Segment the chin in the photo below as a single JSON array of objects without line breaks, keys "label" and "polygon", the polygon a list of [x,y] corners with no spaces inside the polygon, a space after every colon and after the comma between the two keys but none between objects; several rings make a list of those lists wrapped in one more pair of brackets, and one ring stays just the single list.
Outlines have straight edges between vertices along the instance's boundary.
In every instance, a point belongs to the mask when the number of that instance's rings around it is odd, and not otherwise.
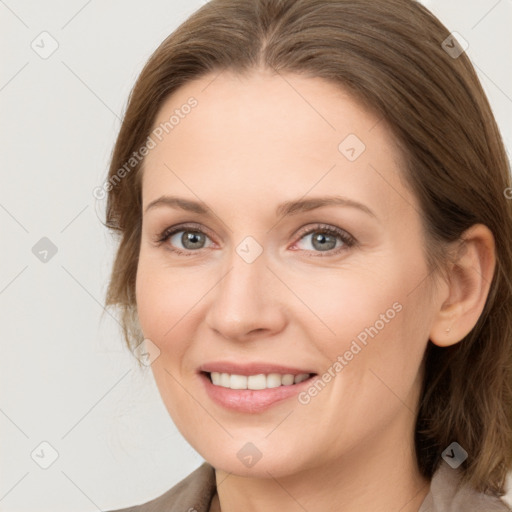
[{"label": "chin", "polygon": [[242,477],[265,478],[273,477],[278,478],[300,472],[307,468],[311,468],[313,464],[309,464],[301,447],[301,457],[296,456],[300,443],[295,443],[287,449],[282,446],[277,447],[269,440],[257,440],[253,443],[246,440],[239,440],[235,438],[226,443],[218,444],[214,450],[210,447],[203,449],[199,446],[194,446],[195,450],[216,469]]}]

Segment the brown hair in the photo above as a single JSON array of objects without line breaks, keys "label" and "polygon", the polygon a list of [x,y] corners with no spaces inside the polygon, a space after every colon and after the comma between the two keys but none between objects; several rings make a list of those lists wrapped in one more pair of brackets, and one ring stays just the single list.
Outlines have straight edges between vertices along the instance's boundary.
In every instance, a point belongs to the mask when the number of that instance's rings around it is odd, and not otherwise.
[{"label": "brown hair", "polygon": [[464,480],[477,490],[503,496],[506,474],[512,464],[512,283],[512,208],[504,193],[511,186],[509,164],[497,125],[484,92],[467,55],[449,54],[449,48],[459,49],[457,41],[449,39],[451,33],[425,7],[413,0],[211,0],[174,31],[156,50],[143,69],[131,93],[124,118],[113,152],[109,174],[106,225],[119,234],[120,240],[107,293],[106,305],[116,305],[121,309],[124,335],[130,349],[144,339],[137,322],[135,286],[141,231],[141,161],[119,180],[119,170],[146,141],[162,102],[180,86],[207,73],[228,70],[244,73],[259,67],[323,78],[343,87],[390,126],[406,162],[406,180],[420,202],[425,229],[427,258],[432,270],[443,267],[443,246],[458,239],[464,231],[475,223],[484,223],[495,236],[497,264],[484,310],[473,330],[459,343],[443,349],[429,342],[425,356],[425,370],[416,428],[416,456],[421,473],[430,479],[441,461],[441,452],[455,440],[469,453],[462,467]]}]

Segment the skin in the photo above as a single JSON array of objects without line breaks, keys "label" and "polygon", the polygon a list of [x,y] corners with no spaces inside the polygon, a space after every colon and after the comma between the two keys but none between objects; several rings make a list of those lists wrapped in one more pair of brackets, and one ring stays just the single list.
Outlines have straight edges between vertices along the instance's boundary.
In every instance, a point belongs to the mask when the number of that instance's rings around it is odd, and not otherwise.
[{"label": "skin", "polygon": [[[218,493],[214,504],[224,512],[277,510],[286,511],[417,511],[429,489],[429,482],[419,474],[413,447],[415,416],[422,376],[422,358],[429,338],[440,346],[456,343],[473,327],[482,311],[494,267],[493,235],[481,224],[465,233],[466,251],[446,269],[451,279],[441,279],[429,273],[425,257],[425,240],[418,201],[403,183],[400,157],[386,123],[365,109],[340,88],[321,79],[272,74],[260,68],[243,77],[226,71],[187,83],[165,101],[154,124],[155,128],[194,95],[199,104],[146,156],[142,186],[143,222],[136,286],[137,307],[142,331],[161,351],[151,367],[165,406],[184,437],[216,470]],[[225,409],[209,399],[196,372],[200,364],[218,360],[239,362],[266,361],[310,369],[321,375],[350,348],[351,342],[397,302],[402,308],[307,405],[299,403],[296,396],[285,400],[260,413],[242,413]],[[274,211],[284,201],[337,194],[366,205],[374,216],[352,207],[332,205],[283,217]],[[328,252],[313,243],[313,234],[300,234],[320,223],[340,228],[358,240],[352,248],[339,240]],[[186,250],[179,234],[159,244],[155,241],[166,228],[192,222],[207,232],[202,246]],[[162,206],[146,207],[165,193],[204,203],[213,211],[212,217]],[[348,134],[356,134],[367,148],[351,162],[337,148]],[[264,252],[248,264],[235,249],[248,236],[252,236]],[[249,441],[263,454],[255,465],[246,468],[236,454]],[[190,255],[172,253],[173,244]]]}]

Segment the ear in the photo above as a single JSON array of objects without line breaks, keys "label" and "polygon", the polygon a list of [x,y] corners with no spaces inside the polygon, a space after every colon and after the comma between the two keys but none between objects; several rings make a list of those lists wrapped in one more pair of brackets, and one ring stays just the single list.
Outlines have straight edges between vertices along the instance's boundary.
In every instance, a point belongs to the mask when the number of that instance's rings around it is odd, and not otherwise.
[{"label": "ear", "polygon": [[447,270],[447,293],[436,315],[430,331],[430,340],[436,345],[443,347],[452,345],[463,339],[475,326],[484,308],[488,295],[496,264],[495,253],[495,243],[493,233],[484,224],[475,224],[463,233],[460,239],[456,244],[454,258],[450,263]]}]

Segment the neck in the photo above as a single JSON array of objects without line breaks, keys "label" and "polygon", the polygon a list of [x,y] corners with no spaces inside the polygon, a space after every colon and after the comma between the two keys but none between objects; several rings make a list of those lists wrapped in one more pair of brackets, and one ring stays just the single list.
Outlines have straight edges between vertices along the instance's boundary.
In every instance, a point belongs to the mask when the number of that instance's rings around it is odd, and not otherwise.
[{"label": "neck", "polygon": [[408,436],[397,437],[395,432],[394,443],[381,439],[367,442],[364,449],[352,454],[344,454],[343,458],[331,460],[327,463],[284,476],[264,478],[242,477],[216,469],[216,476],[218,499],[222,512],[233,512],[241,510],[249,512],[260,512],[270,510],[280,510],[280,512],[316,511],[357,512],[368,510],[375,512],[388,512],[393,509],[402,512],[417,512],[429,490],[429,481],[423,478],[419,472],[413,450],[404,450],[404,446],[415,446],[411,437],[408,443],[403,442]]}]

